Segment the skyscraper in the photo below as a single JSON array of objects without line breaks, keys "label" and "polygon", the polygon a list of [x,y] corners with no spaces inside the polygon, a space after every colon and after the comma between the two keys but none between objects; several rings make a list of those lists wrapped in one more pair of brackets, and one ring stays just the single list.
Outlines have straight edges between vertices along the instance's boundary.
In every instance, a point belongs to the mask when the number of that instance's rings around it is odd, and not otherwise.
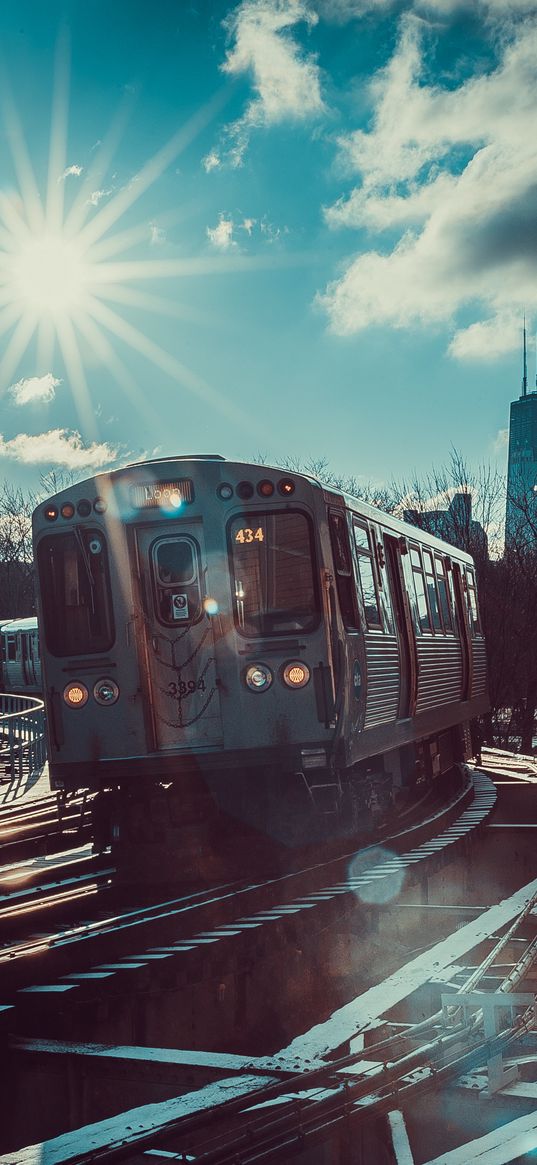
[{"label": "skyscraper", "polygon": [[511,403],[510,412],[506,515],[506,542],[521,537],[535,539],[537,530],[537,388],[528,393],[526,334],[526,326],[524,320],[523,343],[523,372],[521,397]]}]

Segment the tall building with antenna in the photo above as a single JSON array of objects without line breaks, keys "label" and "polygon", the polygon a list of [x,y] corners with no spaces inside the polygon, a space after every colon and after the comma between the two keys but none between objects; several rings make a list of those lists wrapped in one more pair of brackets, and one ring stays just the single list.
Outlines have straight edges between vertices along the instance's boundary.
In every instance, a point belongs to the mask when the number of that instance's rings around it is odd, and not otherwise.
[{"label": "tall building with antenna", "polygon": [[[535,534],[528,525],[528,513],[532,514],[534,530],[537,517],[537,377],[535,390],[528,392],[526,321],[524,316],[523,339],[523,371],[521,396],[510,404],[510,412],[506,516],[506,543],[520,536],[534,538]],[[531,512],[536,508],[536,513]]]}]

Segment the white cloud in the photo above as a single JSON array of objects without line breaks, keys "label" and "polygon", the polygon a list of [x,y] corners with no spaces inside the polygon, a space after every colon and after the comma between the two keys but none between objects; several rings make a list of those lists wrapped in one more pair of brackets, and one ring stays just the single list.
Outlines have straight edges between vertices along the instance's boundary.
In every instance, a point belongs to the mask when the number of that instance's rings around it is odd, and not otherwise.
[{"label": "white cloud", "polygon": [[509,429],[500,429],[498,432],[494,441],[494,450],[496,453],[500,453],[508,446],[509,434]]},{"label": "white cloud", "polygon": [[374,189],[356,188],[349,197],[340,199],[331,207],[325,209],[325,219],[331,227],[365,227],[378,230],[420,223],[427,219],[433,211],[445,201],[455,189],[458,179],[453,175],[443,173],[421,186],[416,183],[410,183],[406,195],[394,193],[377,193]]},{"label": "white cloud", "polygon": [[149,222],[150,240],[151,245],[158,246],[164,244],[166,241],[166,232],[163,228],[159,227],[155,221]]},{"label": "white cloud", "polygon": [[519,315],[500,312],[490,319],[476,322],[469,326],[456,331],[452,339],[448,350],[451,355],[459,359],[474,360],[494,360],[512,351],[520,350],[521,342],[521,331]]},{"label": "white cloud", "polygon": [[58,178],[58,182],[63,181],[68,177],[73,176],[79,177],[83,171],[83,167],[80,165],[74,164],[67,167],[64,171],[62,175]]},{"label": "white cloud", "polygon": [[240,225],[240,229],[244,230],[250,238],[253,228],[256,224],[256,220],[251,218],[245,217]]},{"label": "white cloud", "polygon": [[369,89],[373,108],[372,128],[348,135],[340,140],[341,155],[348,169],[361,179],[354,191],[325,212],[330,225],[398,230],[398,239],[389,249],[385,245],[356,254],[319,299],[336,334],[351,334],[376,323],[405,328],[437,323],[452,324],[461,308],[470,307],[481,318],[469,327],[455,329],[449,351],[457,359],[501,355],[518,344],[522,309],[537,310],[537,22],[514,30],[496,67],[449,88],[427,84],[421,22],[408,14],[403,20],[400,42],[389,64],[374,77]]},{"label": "white cloud", "polygon": [[8,390],[17,406],[21,406],[38,401],[42,403],[46,403],[54,399],[56,388],[62,383],[61,379],[56,378],[49,372],[40,377],[25,378],[10,386]]},{"label": "white cloud", "polygon": [[202,160],[202,163],[207,173],[221,166],[221,160],[219,154],[215,150],[211,150]]},{"label": "white cloud", "polygon": [[317,0],[316,7],[320,17],[324,20],[340,24],[364,15],[368,12],[379,12],[391,7],[395,4],[396,0]]},{"label": "white cloud", "polygon": [[266,243],[273,243],[279,240],[284,235],[289,233],[289,229],[285,226],[281,228],[270,222],[265,218],[263,218],[260,223],[260,232],[264,235]]},{"label": "white cloud", "polygon": [[240,166],[253,129],[271,127],[288,121],[301,122],[325,113],[325,106],[321,95],[320,74],[315,56],[305,53],[288,31],[303,23],[310,28],[317,23],[318,17],[305,0],[244,0],[226,19],[225,26],[233,39],[233,46],[227,54],[221,70],[232,77],[247,75],[251,77],[255,95],[249,102],[242,117],[227,127],[226,133],[231,145],[226,155],[233,166]]},{"label": "white cloud", "polygon": [[0,457],[18,461],[25,464],[62,466],[68,469],[88,468],[95,469],[114,462],[118,455],[118,449],[106,443],[95,443],[85,446],[79,433],[63,429],[56,429],[37,435],[21,433],[8,441],[0,433]]},{"label": "white cloud", "polygon": [[206,228],[207,237],[212,245],[216,248],[223,251],[238,246],[233,238],[234,225],[232,220],[221,215],[218,223],[215,228]]},{"label": "white cloud", "polygon": [[[483,15],[502,19],[521,14],[536,12],[536,0],[413,0],[412,6],[417,12],[442,18],[467,9],[474,13],[478,12]],[[316,8],[321,19],[338,24],[342,24],[370,13],[381,13],[398,6],[400,0],[316,0]]]},{"label": "white cloud", "polygon": [[113,191],[112,187],[108,189],[99,189],[91,192],[87,201],[88,205],[96,206],[100,203],[103,198],[109,196]]}]

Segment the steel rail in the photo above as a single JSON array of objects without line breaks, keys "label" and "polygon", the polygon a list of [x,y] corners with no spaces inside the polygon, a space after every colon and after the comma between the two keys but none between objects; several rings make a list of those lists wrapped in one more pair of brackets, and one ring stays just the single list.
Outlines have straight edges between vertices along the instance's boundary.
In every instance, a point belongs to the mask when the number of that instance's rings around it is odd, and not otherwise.
[{"label": "steel rail", "polygon": [[[317,1132],[320,1124],[326,1129],[325,1109],[331,1123],[338,1123],[345,1117],[366,1117],[393,1105],[394,1097],[401,1103],[403,1097],[421,1087],[437,1087],[440,1081],[459,1074],[482,1062],[483,1058],[504,1050],[533,1025],[533,1009],[529,1008],[524,1015],[492,1040],[484,1040],[477,1035],[483,1016],[477,1011],[468,1024],[464,1023],[389,1062],[385,1061],[366,1072],[356,1082],[346,1081],[338,1085],[336,1096],[311,1101],[313,1111],[310,1116],[301,1101],[298,1112],[248,1119],[245,1109],[264,1104],[294,1090],[303,1091],[316,1085],[325,1085],[344,1069],[365,1057],[362,1051],[252,1091],[246,1100],[244,1096],[216,1106],[211,1112],[178,1119],[163,1132],[145,1134],[124,1146],[119,1146],[109,1151],[106,1147],[94,1154],[80,1157],[80,1162],[121,1160],[131,1152],[169,1139],[176,1131],[186,1146],[190,1136],[203,1127],[237,1116],[248,1121],[247,1128],[235,1134],[230,1130],[231,1142],[225,1146],[220,1132],[216,1148],[196,1149],[196,1160],[205,1165],[225,1165],[240,1161],[242,1165],[264,1160],[303,1140],[310,1125]],[[508,930],[466,982],[474,987],[535,905],[536,896],[524,906]],[[416,1037],[417,1033],[432,1028],[443,1013],[438,1012],[406,1032],[371,1045],[365,1053],[368,1057]],[[517,984],[537,957],[537,939],[530,942],[510,974],[495,994]],[[460,1046],[461,1037],[473,1042],[473,1047],[445,1063],[446,1048]],[[348,1106],[371,1095],[371,1103],[350,1112]],[[408,1073],[426,1071],[428,1077],[408,1082]],[[277,1144],[252,1144],[260,1135]],[[289,1132],[292,1139],[282,1142],[279,1134]],[[298,1134],[288,1127],[298,1122],[300,1126]],[[470,989],[466,985],[458,991]]]}]

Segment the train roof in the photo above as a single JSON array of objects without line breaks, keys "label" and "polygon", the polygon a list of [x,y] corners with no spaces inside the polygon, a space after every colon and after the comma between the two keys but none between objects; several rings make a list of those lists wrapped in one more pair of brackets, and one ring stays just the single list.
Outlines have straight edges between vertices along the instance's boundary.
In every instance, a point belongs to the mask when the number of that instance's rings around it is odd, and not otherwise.
[{"label": "train roof", "polygon": [[[308,473],[291,468],[235,459],[228,459],[218,454],[195,453],[189,454],[172,455],[129,463],[112,470],[108,470],[67,486],[49,497],[49,501],[67,497],[76,489],[82,487],[89,482],[112,484],[115,479],[132,470],[150,470],[152,466],[160,466],[197,462],[202,464],[213,463],[228,467],[245,467],[265,472],[274,472],[300,478],[310,483],[312,487],[323,492],[328,501],[332,498],[347,506],[351,510],[397,534],[406,537],[468,563],[473,563],[472,556],[457,546],[429,532],[327,483]],[[41,508],[41,502],[35,512]]]},{"label": "train roof", "polygon": [[420,527],[408,522],[373,505],[351,495],[328,489],[326,493],[334,492],[335,495],[340,496],[347,506],[353,511],[380,525],[385,529],[427,546],[444,553],[448,552],[450,556],[469,564],[473,564],[473,559],[471,555],[456,545],[445,540]]}]

